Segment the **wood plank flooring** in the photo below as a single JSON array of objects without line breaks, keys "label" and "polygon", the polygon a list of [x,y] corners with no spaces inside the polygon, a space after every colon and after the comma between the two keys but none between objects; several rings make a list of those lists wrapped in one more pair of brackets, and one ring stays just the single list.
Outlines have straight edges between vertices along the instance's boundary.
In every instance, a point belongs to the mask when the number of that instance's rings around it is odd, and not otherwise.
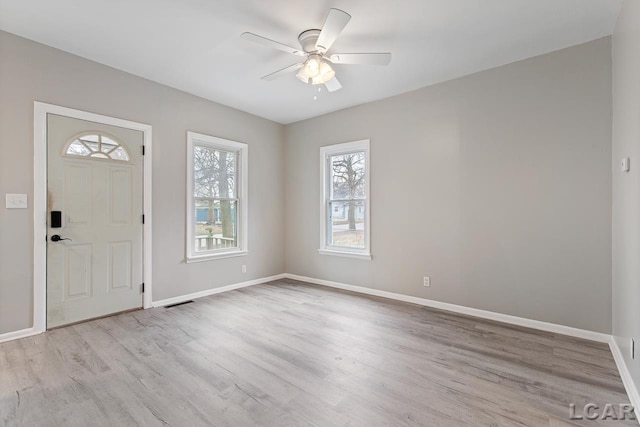
[{"label": "wood plank flooring", "polygon": [[62,328],[29,338],[0,344],[0,426],[208,426],[499,426],[638,425],[633,421],[569,421],[569,403],[575,403],[579,414],[585,404],[629,403],[608,345],[487,321],[414,305],[340,291],[289,280],[282,280],[203,298],[186,305],[132,312]]}]

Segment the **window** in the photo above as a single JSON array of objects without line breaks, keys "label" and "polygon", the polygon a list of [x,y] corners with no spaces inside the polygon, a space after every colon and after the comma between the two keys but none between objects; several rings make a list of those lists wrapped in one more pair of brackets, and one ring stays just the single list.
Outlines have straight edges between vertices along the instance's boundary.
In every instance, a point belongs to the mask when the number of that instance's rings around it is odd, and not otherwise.
[{"label": "window", "polygon": [[320,228],[321,232],[319,253],[325,255],[334,255],[352,257],[364,259],[371,259],[370,248],[370,229],[369,180],[369,140],[352,142],[321,147],[320,151],[321,189],[321,221]]},{"label": "window", "polygon": [[63,154],[66,156],[83,157],[95,159],[112,160],[126,162],[130,160],[129,154],[124,146],[114,137],[99,133],[89,133],[78,136],[65,145]]},{"label": "window", "polygon": [[247,251],[247,177],[248,149],[246,144],[200,134],[188,131],[187,136],[188,153],[187,158],[187,214],[187,262],[246,255]]}]

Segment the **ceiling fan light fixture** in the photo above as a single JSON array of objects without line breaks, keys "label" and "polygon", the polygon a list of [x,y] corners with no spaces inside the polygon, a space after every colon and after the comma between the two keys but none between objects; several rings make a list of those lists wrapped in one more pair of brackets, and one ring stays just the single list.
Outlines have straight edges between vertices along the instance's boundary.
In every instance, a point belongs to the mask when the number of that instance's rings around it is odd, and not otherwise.
[{"label": "ceiling fan light fixture", "polygon": [[319,67],[319,73],[316,77],[312,78],[312,84],[314,85],[323,84],[335,77],[335,72],[327,61],[322,61]]},{"label": "ceiling fan light fixture", "polygon": [[321,56],[317,54],[311,54],[303,64],[296,76],[300,80],[305,83],[311,83],[312,80],[320,75],[320,71],[323,61]]},{"label": "ceiling fan light fixture", "polygon": [[304,67],[307,74],[310,78],[317,77],[320,72],[320,67],[322,63],[322,59],[319,55],[311,54],[307,60]]},{"label": "ceiling fan light fixture", "polygon": [[297,78],[304,83],[307,84],[309,83],[311,79],[310,78],[307,74],[305,70],[305,67],[303,67],[302,66],[296,75]]},{"label": "ceiling fan light fixture", "polygon": [[320,71],[317,76],[311,79],[311,84],[316,85],[324,84],[336,76],[336,73],[328,62],[324,61],[320,64]]}]

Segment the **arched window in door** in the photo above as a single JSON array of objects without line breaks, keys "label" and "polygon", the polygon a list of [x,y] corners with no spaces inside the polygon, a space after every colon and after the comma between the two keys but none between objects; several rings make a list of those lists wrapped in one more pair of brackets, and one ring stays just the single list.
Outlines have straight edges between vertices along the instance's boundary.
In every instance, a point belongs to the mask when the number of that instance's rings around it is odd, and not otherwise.
[{"label": "arched window in door", "polygon": [[115,137],[97,132],[83,134],[73,138],[70,142],[65,145],[64,152],[64,156],[83,157],[95,159],[111,160],[125,162],[129,161],[130,157],[126,149]]}]

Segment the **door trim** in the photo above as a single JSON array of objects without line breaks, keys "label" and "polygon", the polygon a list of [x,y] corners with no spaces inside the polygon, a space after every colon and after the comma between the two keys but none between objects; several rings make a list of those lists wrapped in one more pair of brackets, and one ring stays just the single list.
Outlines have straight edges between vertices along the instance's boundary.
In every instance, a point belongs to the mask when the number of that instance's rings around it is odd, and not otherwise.
[{"label": "door trim", "polygon": [[50,104],[34,101],[34,191],[33,201],[34,223],[34,255],[33,286],[34,290],[33,313],[33,328],[35,333],[40,333],[46,331],[46,261],[47,251],[46,247],[47,191],[47,114],[53,114],[135,130],[143,132],[143,142],[145,149],[143,160],[143,208],[145,219],[143,226],[143,281],[145,285],[143,296],[143,309],[152,308],[152,270],[151,266],[152,256],[152,126],[150,125],[102,115]]}]

